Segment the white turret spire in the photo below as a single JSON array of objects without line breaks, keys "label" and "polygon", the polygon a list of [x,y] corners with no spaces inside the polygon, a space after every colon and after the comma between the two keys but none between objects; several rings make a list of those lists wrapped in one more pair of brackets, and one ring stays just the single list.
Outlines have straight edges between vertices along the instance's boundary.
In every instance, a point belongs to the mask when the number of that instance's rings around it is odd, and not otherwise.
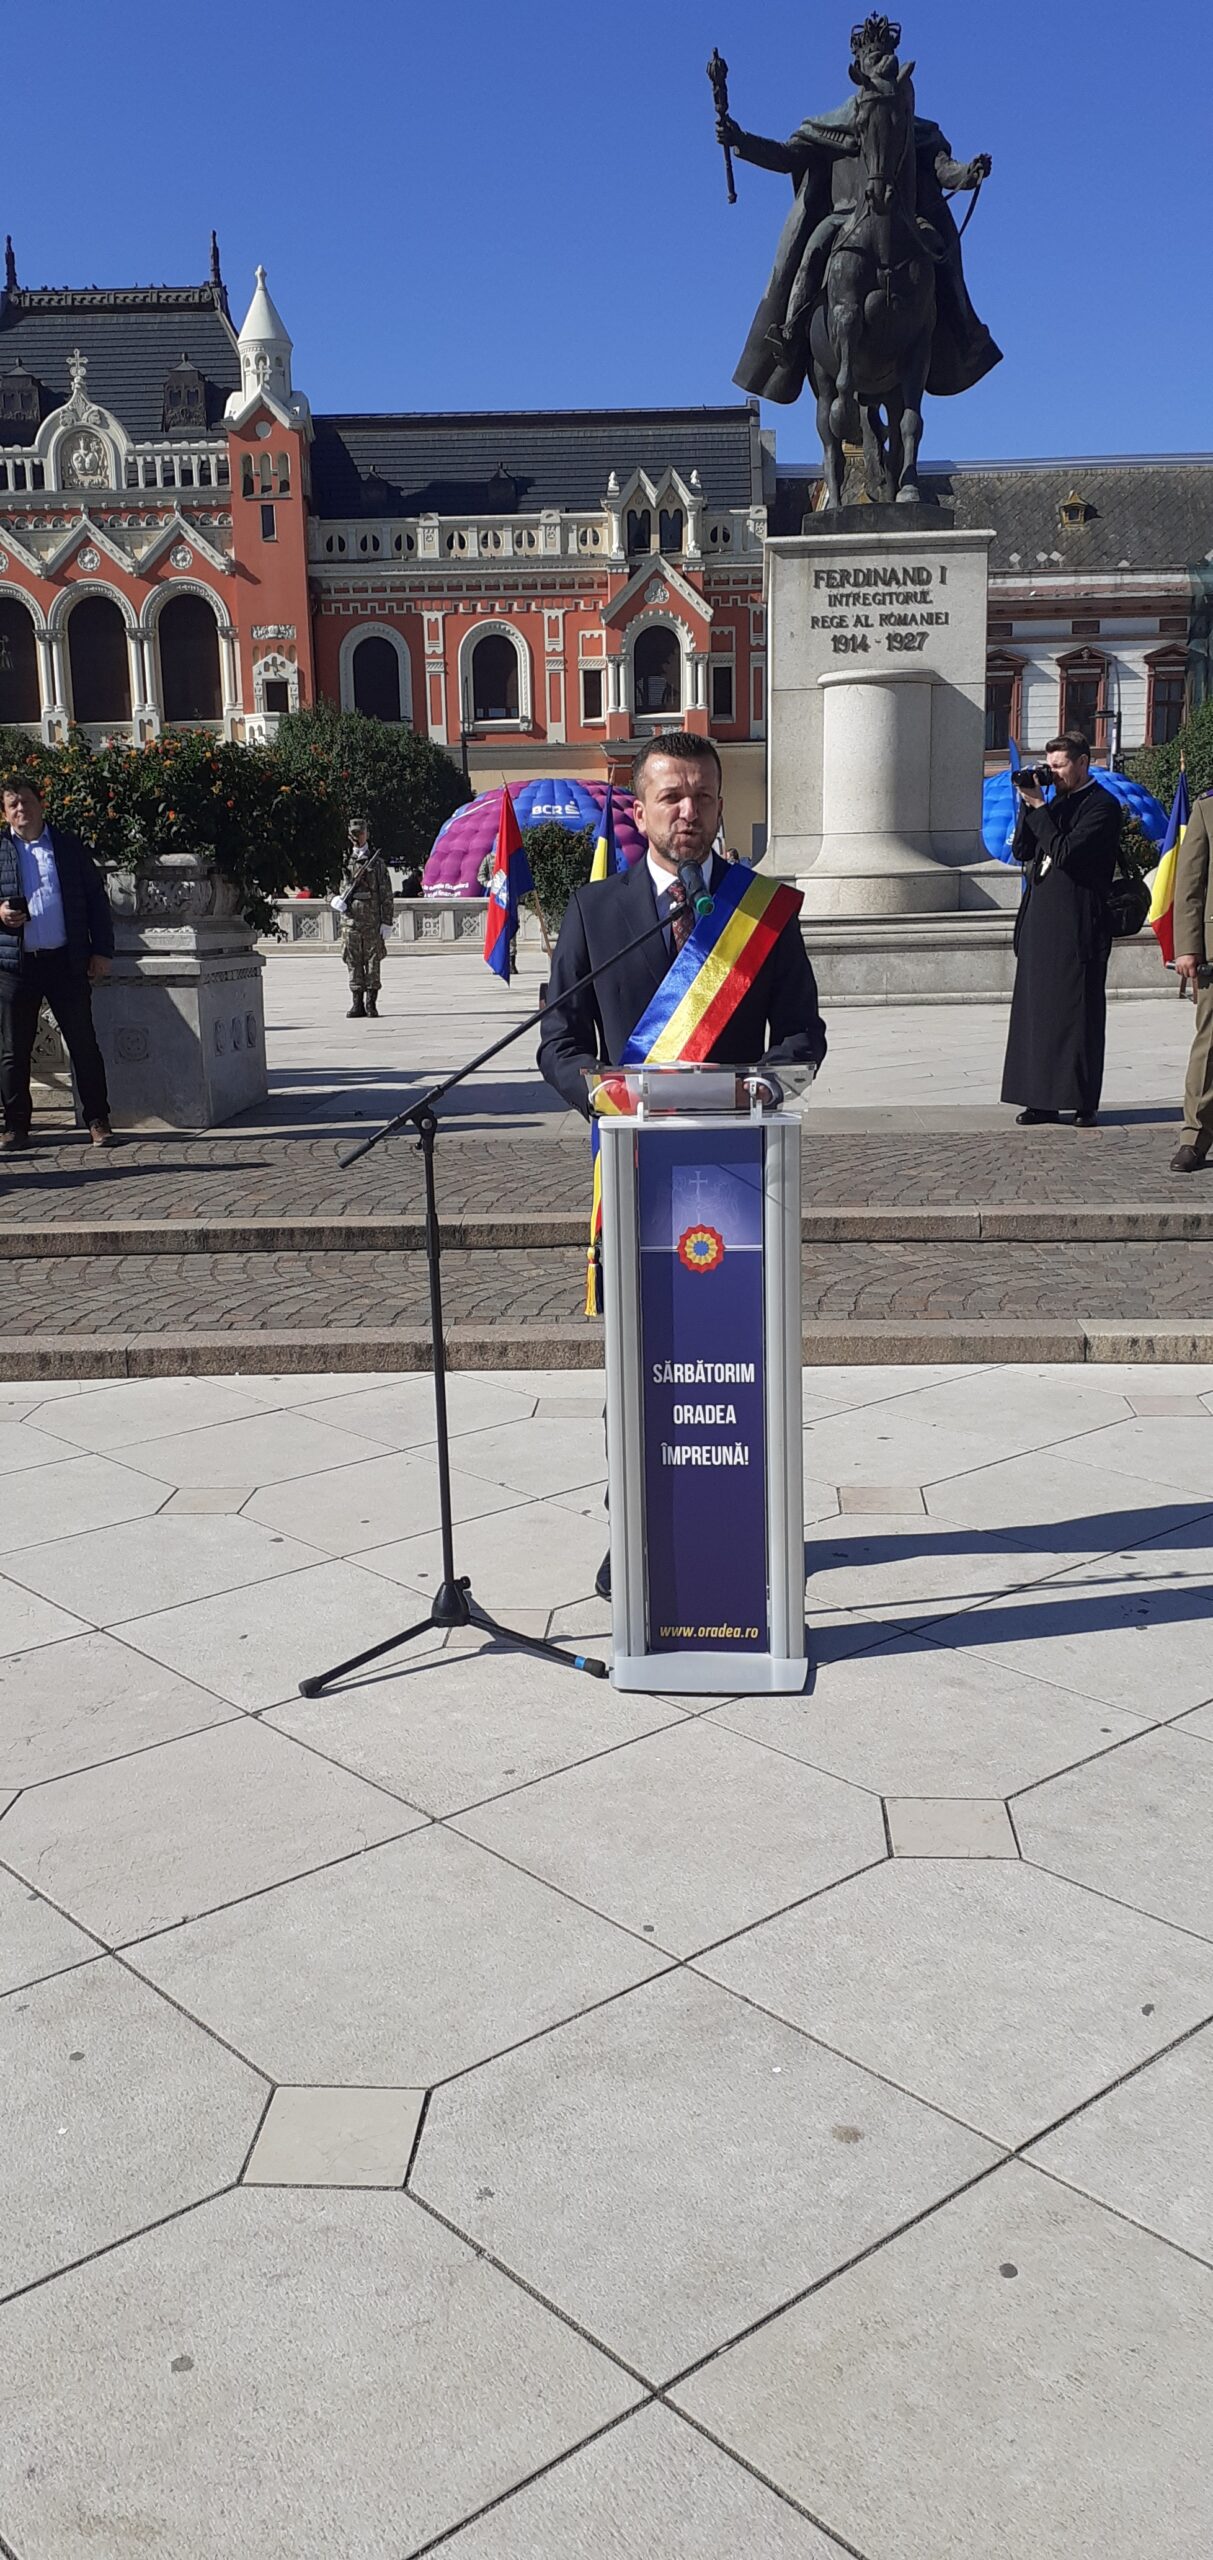
[{"label": "white turret spire", "polygon": [[285,409],[290,405],[292,397],[291,368],[292,341],[267,289],[265,266],[258,264],[255,273],[255,291],[238,338],[242,377],[242,401],[263,390]]}]

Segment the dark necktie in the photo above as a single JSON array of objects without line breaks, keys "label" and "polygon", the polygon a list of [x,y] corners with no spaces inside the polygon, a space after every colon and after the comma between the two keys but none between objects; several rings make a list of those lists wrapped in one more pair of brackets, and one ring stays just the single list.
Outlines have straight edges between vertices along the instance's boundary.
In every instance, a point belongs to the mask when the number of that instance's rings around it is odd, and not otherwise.
[{"label": "dark necktie", "polygon": [[666,894],[669,926],[672,940],[674,958],[678,955],[693,929],[695,920],[681,882],[674,882]]}]

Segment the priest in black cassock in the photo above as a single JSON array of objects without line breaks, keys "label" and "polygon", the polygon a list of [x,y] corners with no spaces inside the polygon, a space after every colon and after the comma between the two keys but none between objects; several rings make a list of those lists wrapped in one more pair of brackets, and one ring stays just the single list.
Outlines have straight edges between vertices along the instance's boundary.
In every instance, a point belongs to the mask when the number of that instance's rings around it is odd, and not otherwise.
[{"label": "priest in black cassock", "polygon": [[1116,872],[1122,814],[1119,802],[1089,776],[1089,741],[1073,729],[1050,741],[1046,754],[1056,796],[1049,802],[1035,785],[1025,787],[1012,853],[1025,867],[1026,885],[1013,936],[1017,959],[1001,1099],[1023,1105],[1017,1116],[1022,1125],[1056,1121],[1062,1111],[1073,1111],[1079,1125],[1091,1125],[1097,1116],[1103,1075],[1106,1020],[1106,974],[1112,938],[1108,901]]}]

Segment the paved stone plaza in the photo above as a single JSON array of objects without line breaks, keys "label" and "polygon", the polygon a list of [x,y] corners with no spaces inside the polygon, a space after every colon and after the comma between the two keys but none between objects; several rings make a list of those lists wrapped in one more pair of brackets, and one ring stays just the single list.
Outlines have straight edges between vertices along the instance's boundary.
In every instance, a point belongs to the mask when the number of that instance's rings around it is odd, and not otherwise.
[{"label": "paved stone plaza", "polygon": [[[52,1378],[246,1369],[416,1367],[429,1361],[418,1148],[405,1136],[343,1169],[340,1153],[527,1012],[539,991],[538,954],[506,991],[473,953],[421,952],[389,963],[380,1021],[345,1021],[346,976],[335,956],[278,954],[266,969],[268,1106],[209,1133],[128,1134],[114,1153],[96,1156],[54,1111],[42,1116],[42,1142],[0,1176],[0,1326],[31,1374]],[[829,1007],[830,1055],[804,1110],[806,1356],[815,1360],[1204,1358],[1213,1355],[1213,1174],[1190,1181],[1170,1173],[1191,1017],[1159,970],[1159,994],[1111,1003],[1105,1116],[1097,1130],[1019,1129],[997,1101],[1007,1010],[1000,1004]],[[533,1032],[450,1098],[438,1161],[451,1358],[463,1367],[591,1366],[602,1358],[597,1330],[581,1320],[588,1174],[584,1126],[537,1077]]]},{"label": "paved stone plaza", "polygon": [[[402,2560],[440,2544],[457,2560],[829,2560],[1192,2560],[1207,2549],[1213,2478],[1207,2411],[1213,2340],[1213,1686],[1207,1596],[1213,1557],[1213,1367],[813,1369],[805,1378],[805,1506],[813,1684],[797,1699],[648,1699],[463,1640],[396,1658],[306,1704],[298,1679],[418,1614],[438,1570],[427,1380],[329,1375],[6,1384],[0,1403],[8,1550],[0,1583],[1,2028],[0,2547],[8,2560]],[[604,1650],[601,1381],[533,1370],[453,1379],[459,1559],[483,1602],[524,1627]]]}]

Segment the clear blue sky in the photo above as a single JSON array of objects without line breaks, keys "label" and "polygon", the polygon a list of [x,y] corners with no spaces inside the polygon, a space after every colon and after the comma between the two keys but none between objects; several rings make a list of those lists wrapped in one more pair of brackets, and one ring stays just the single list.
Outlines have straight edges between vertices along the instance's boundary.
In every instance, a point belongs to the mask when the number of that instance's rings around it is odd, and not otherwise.
[{"label": "clear blue sky", "polygon": [[[120,283],[201,279],[213,222],[238,322],[260,258],[295,343],[295,379],[318,409],[456,409],[718,402],[736,397],[731,378],[789,200],[786,179],[744,167],[729,209],[704,67],[714,42],[729,60],[733,113],[750,129],[777,135],[847,96],[848,34],[862,0],[621,0],[608,9],[566,0],[427,0],[206,0],[192,8],[55,0],[44,31],[23,1],[0,0],[9,178],[0,223],[14,234],[22,283]],[[971,290],[1006,359],[974,393],[929,405],[925,452],[938,458],[1199,450],[1213,442],[1207,202],[1213,19],[1206,0],[906,0],[902,54],[917,59],[916,94],[962,158],[987,148],[996,164],[964,243]],[[768,408],[787,463],[816,455],[812,415]]]}]

